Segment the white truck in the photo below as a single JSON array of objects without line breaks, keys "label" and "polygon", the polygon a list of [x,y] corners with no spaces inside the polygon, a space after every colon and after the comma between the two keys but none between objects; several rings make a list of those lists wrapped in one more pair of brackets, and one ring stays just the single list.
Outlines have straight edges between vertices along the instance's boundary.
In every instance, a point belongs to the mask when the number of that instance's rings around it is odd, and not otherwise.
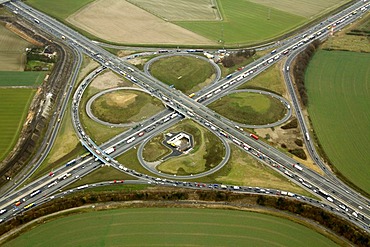
[{"label": "white truck", "polygon": [[133,137],[129,139],[126,141],[127,144],[132,143],[135,139],[135,137]]},{"label": "white truck", "polygon": [[108,155],[114,152],[116,150],[114,149],[116,148],[112,147],[107,149],[103,152]]}]

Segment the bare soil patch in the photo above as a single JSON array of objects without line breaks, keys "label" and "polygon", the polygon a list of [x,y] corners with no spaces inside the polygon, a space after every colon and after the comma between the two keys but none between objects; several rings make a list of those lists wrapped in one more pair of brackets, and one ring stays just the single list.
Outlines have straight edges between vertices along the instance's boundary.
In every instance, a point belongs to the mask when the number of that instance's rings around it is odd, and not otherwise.
[{"label": "bare soil patch", "polygon": [[110,71],[109,71],[100,75],[96,78],[93,81],[90,86],[93,88],[100,90],[103,90],[117,87],[126,86],[132,86],[132,84],[119,77],[118,75]]},{"label": "bare soil patch", "polygon": [[161,19],[134,5],[126,1],[116,0],[99,0],[93,2],[67,18],[67,21],[76,26],[87,31],[96,36],[103,39],[119,43],[130,43],[151,44],[155,43],[168,44],[213,44],[213,42],[197,34]]},{"label": "bare soil patch", "polygon": [[127,93],[119,94],[113,93],[115,94],[110,94],[110,97],[106,102],[108,105],[113,106],[125,108],[129,106],[130,104],[134,103],[137,96],[136,94]]}]

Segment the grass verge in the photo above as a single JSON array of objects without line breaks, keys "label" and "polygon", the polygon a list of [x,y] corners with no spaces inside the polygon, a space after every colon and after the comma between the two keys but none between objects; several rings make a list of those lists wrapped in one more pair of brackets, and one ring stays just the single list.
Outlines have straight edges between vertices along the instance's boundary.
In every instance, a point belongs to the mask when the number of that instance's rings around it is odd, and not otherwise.
[{"label": "grass verge", "polygon": [[197,85],[202,84],[214,74],[214,70],[211,64],[203,60],[194,57],[184,56],[172,56],[170,57],[166,57],[156,61],[151,65],[150,69],[152,75],[161,81],[169,85],[174,85],[175,88],[187,94],[193,93],[201,89]]},{"label": "grass verge", "polygon": [[286,109],[284,105],[277,99],[273,97],[266,95],[256,93],[240,92],[227,95],[209,105],[209,109],[210,108],[219,114],[224,116],[231,120],[239,123],[248,124],[259,125],[272,123],[277,121],[283,118],[286,113]]}]

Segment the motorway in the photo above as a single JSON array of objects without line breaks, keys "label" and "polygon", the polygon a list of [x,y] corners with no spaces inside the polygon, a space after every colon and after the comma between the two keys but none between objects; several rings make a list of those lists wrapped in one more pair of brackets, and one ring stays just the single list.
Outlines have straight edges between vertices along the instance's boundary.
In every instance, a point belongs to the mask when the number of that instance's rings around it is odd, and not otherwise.
[{"label": "motorway", "polygon": [[[22,178],[18,179],[13,179],[14,184],[7,188],[7,192],[2,195],[6,195],[15,189],[21,184],[25,182],[39,167],[45,159],[49,153],[57,136],[58,131],[61,125],[60,119],[62,119],[64,115],[65,111],[67,107],[68,101],[73,91],[77,77],[79,73],[82,62],[82,55],[77,49],[72,49],[74,55],[73,66],[73,70],[66,85],[64,89],[63,97],[58,103],[56,107],[57,111],[53,115],[49,124],[49,126],[46,132],[44,140],[38,151],[34,157],[30,162],[30,164],[33,164],[30,170],[24,171],[17,175]],[[64,50],[65,54],[63,57],[67,56]]]},{"label": "motorway", "polygon": [[[330,205],[334,208],[338,206],[337,210],[348,217],[352,222],[362,227],[368,231],[369,221],[369,210],[368,200],[341,183],[334,177],[323,177],[307,168],[303,167],[290,157],[262,142],[250,138],[248,133],[236,128],[230,121],[208,109],[205,105],[213,100],[216,100],[244,82],[252,78],[285,56],[306,46],[309,40],[301,34],[292,38],[275,52],[264,57],[247,66],[241,71],[233,74],[232,79],[224,79],[201,90],[197,95],[196,100],[189,98],[177,90],[171,89],[166,85],[138,70],[99,47],[81,35],[58,22],[20,2],[16,2],[4,4],[14,11],[16,7],[23,17],[32,21],[37,18],[39,27],[57,37],[66,36],[66,41],[108,68],[124,76],[139,86],[149,90],[155,97],[159,98],[170,108],[174,109],[178,114],[190,118],[209,129],[215,129],[219,132],[227,133],[227,138],[249,153],[256,153],[262,161],[284,174],[289,173],[287,176],[297,181],[309,190],[324,198],[331,197]],[[361,2],[356,2],[352,6],[305,32],[314,38],[325,38],[328,34],[326,27],[340,21],[338,26],[347,24],[362,15],[360,10],[355,14],[351,14],[354,10],[366,6]],[[104,154],[100,148],[84,133],[82,128],[77,128],[82,144],[101,162],[122,170],[124,166],[115,161],[110,155]],[[138,137],[128,144],[127,142],[140,131],[146,131],[142,128],[129,134],[130,139],[121,139],[116,145],[121,145],[122,150],[127,150],[140,142]],[[89,166],[95,167],[99,162],[92,162],[93,158],[89,158],[68,169],[77,169],[89,162]],[[9,195],[5,200],[1,199],[0,204],[9,208],[11,200]],[[78,99],[82,96],[83,88],[78,88],[73,99]],[[24,192],[16,192],[19,198],[28,194]],[[144,175],[136,172],[132,174],[139,177]],[[38,199],[37,194],[31,200]],[[326,174],[330,174],[330,171],[325,170]],[[30,187],[27,192],[33,191]],[[78,124],[78,120],[73,123]],[[227,88],[222,88],[227,85]]]}]

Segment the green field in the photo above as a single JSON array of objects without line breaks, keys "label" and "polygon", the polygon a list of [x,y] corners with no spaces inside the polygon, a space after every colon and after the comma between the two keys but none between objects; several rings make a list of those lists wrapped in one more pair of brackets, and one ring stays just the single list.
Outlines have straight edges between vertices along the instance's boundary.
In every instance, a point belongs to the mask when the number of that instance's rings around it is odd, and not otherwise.
[{"label": "green field", "polygon": [[32,45],[18,36],[14,33],[7,29],[6,29],[4,25],[0,24],[0,71],[23,71],[25,66],[26,56],[25,49],[32,46]]},{"label": "green field", "polygon": [[46,72],[26,71],[0,71],[0,87],[3,86],[36,86],[40,85],[43,81],[46,75]]},{"label": "green field", "polygon": [[186,94],[194,93],[211,82],[212,81],[208,79],[214,74],[214,70],[211,64],[203,60],[194,57],[184,56],[171,56],[156,61],[151,65],[150,70],[152,75],[161,81],[169,85],[174,85],[176,89],[180,90]]},{"label": "green field", "polygon": [[232,210],[212,209],[168,208],[127,208],[76,214],[54,220],[38,226],[2,246],[25,246],[255,246],[313,246],[317,247],[324,246],[337,246],[334,242],[315,231],[307,227],[283,218],[264,214]]},{"label": "green field", "polygon": [[242,92],[227,95],[209,105],[209,108],[226,117],[229,119],[239,123],[246,124],[259,125],[272,123],[277,121],[283,118],[286,112],[286,109],[282,103],[277,99],[266,95],[256,93]]},{"label": "green field", "polygon": [[336,8],[351,0],[324,0],[326,1],[320,0],[278,0],[280,1],[272,0],[249,0],[252,2],[258,3],[266,6],[274,8],[304,17],[311,18],[318,15],[323,12],[327,12],[334,8]]},{"label": "green field", "polygon": [[77,11],[84,6],[94,1],[95,0],[60,0],[56,1],[42,0],[26,0],[25,3],[39,10],[59,19],[65,19],[69,16]]},{"label": "green field", "polygon": [[160,100],[150,96],[149,94],[142,92],[130,90],[120,90],[105,94],[99,97],[93,102],[91,107],[94,115],[101,120],[106,122],[118,124],[121,123],[127,123],[138,122],[151,116],[155,114],[164,109],[164,107]]},{"label": "green field", "polygon": [[369,129],[370,123],[370,54],[368,53],[361,53],[334,51],[321,51],[316,53],[309,65],[306,75],[306,84],[309,101],[308,111],[316,134],[323,149],[333,165],[347,178],[353,183],[368,193],[370,193],[370,182],[369,178],[370,170],[370,151],[369,153],[370,141]]},{"label": "green field", "polygon": [[209,21],[205,22],[189,21],[173,22],[176,24],[212,40],[229,45],[235,45],[255,43],[276,37],[306,22],[308,19],[303,17],[251,2],[242,0],[218,0],[218,7],[223,16],[224,20],[222,21]]},{"label": "green field", "polygon": [[1,97],[0,111],[0,161],[2,161],[12,149],[16,143],[18,139],[19,133],[23,125],[28,112],[29,106],[36,91],[32,89],[16,88],[18,89],[0,89],[0,99]]}]

